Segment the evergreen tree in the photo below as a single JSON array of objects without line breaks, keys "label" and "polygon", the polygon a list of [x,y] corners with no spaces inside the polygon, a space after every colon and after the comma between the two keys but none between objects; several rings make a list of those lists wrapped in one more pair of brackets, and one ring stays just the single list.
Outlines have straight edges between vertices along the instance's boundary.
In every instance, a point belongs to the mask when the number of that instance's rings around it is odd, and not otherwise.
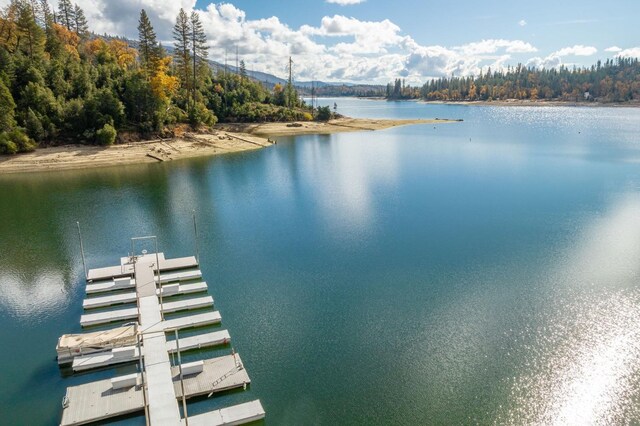
[{"label": "evergreen tree", "polygon": [[45,29],[45,33],[52,27],[53,21],[53,14],[47,0],[40,0],[39,2],[40,20],[42,20],[38,22],[41,27]]},{"label": "evergreen tree", "polygon": [[9,90],[0,78],[0,132],[6,132],[12,129],[16,125],[15,118],[15,111],[16,105],[12,96]]},{"label": "evergreen tree", "polygon": [[19,9],[17,22],[18,42],[18,48],[26,54],[29,58],[33,59],[43,54],[45,40],[44,31],[40,28],[36,22],[31,5],[23,2],[19,4]]},{"label": "evergreen tree", "polygon": [[139,38],[139,54],[141,65],[146,74],[147,78],[153,76],[158,65],[158,62],[162,56],[162,48],[158,43],[156,39],[156,35],[152,25],[144,9],[142,9],[140,15],[138,28]]},{"label": "evergreen tree", "polygon": [[243,79],[247,77],[247,75],[246,66],[244,60],[240,60],[239,65],[240,71],[239,69],[240,75]]},{"label": "evergreen tree", "polygon": [[12,53],[15,51],[18,37],[16,23],[19,12],[19,4],[16,0],[12,0],[10,4],[5,9],[0,11],[0,46],[2,46],[8,51]]},{"label": "evergreen tree", "polygon": [[198,88],[198,80],[197,75],[198,69],[202,69],[207,66],[208,48],[207,41],[202,24],[199,18],[199,14],[197,12],[193,11],[190,18],[191,40],[190,38],[191,46],[191,52],[193,63],[193,83],[192,92],[193,90],[192,100],[195,106],[196,99],[196,95]]},{"label": "evergreen tree", "polygon": [[190,52],[191,48],[191,41],[190,39],[191,31],[189,19],[185,11],[181,8],[176,20],[173,30],[174,42],[174,56],[178,75],[180,79],[182,87],[186,90],[188,99],[188,94],[190,90],[190,72],[191,56]]},{"label": "evergreen tree", "polygon": [[74,24],[75,20],[74,15],[74,8],[72,5],[70,0],[59,0],[58,7],[59,23],[66,27],[67,30],[72,31],[74,30]]},{"label": "evergreen tree", "polygon": [[74,21],[74,30],[82,39],[86,39],[89,35],[88,24],[83,11],[76,3],[74,6],[74,11],[73,15]]}]

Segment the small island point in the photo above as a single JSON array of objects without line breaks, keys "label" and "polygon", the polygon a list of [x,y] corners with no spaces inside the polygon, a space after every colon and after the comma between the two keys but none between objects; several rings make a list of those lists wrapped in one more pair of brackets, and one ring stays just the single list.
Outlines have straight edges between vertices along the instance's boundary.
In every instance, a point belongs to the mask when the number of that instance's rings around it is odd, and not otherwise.
[{"label": "small island point", "polygon": [[452,123],[460,120],[443,119],[374,119],[341,117],[324,122],[314,122],[224,123],[213,126],[209,132],[176,132],[175,138],[124,143],[106,146],[71,144],[59,146],[39,148],[32,152],[0,157],[0,174],[80,169],[158,162],[224,154],[258,149],[270,146],[276,143],[273,137],[379,130],[406,125]]}]

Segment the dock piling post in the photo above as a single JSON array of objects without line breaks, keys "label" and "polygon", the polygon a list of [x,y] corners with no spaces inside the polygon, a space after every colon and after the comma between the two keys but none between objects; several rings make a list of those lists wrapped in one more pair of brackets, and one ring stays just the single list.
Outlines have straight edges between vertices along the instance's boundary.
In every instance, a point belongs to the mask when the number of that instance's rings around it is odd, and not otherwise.
[{"label": "dock piling post", "polygon": [[147,399],[145,383],[144,367],[143,362],[141,341],[141,337],[138,332],[136,336],[139,356],[139,364],[141,379],[141,385],[142,389],[146,424],[148,426],[150,425]]},{"label": "dock piling post", "polygon": [[184,385],[183,378],[183,373],[181,359],[179,342],[178,331],[177,329],[174,329],[175,335],[177,353],[179,369],[180,381],[181,385],[182,401],[185,420],[185,425],[188,426],[188,418],[186,400]]},{"label": "dock piling post", "polygon": [[196,261],[199,266],[199,255],[198,244],[197,225],[195,211],[196,210],[192,210],[193,221],[194,229],[194,239],[195,245]]},{"label": "dock piling post", "polygon": [[163,296],[162,285],[160,277],[160,267],[158,253],[158,244],[157,237],[154,236],[155,246],[156,264],[156,268],[157,272],[159,293],[160,303],[160,311],[161,319],[164,320],[163,301]]},{"label": "dock piling post", "polygon": [[85,257],[84,253],[83,242],[80,228],[79,221],[76,221],[77,225],[79,240],[80,244],[81,254],[83,265],[85,280],[88,278]]}]

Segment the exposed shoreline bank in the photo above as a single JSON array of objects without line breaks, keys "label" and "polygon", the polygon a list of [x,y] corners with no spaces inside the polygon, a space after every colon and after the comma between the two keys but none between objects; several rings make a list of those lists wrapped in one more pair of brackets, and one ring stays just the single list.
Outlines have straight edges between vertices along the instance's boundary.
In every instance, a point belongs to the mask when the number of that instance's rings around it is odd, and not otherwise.
[{"label": "exposed shoreline bank", "polygon": [[186,133],[180,137],[170,139],[128,143],[106,147],[82,145],[68,145],[36,149],[34,152],[0,157],[0,174],[66,170],[168,161],[187,158],[215,155],[258,149],[270,146],[274,143],[270,137],[312,134],[328,134],[342,132],[371,131],[412,124],[428,124],[454,122],[454,120],[431,119],[401,120],[341,118],[327,122],[272,123],[242,123],[217,125],[212,133]]}]

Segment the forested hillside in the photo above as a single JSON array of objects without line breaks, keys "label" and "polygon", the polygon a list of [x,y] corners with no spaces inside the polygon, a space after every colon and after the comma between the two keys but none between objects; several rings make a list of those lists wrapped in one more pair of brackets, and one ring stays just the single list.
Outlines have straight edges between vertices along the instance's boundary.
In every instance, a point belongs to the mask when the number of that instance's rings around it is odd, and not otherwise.
[{"label": "forested hillside", "polygon": [[589,68],[534,69],[519,65],[504,72],[500,71],[492,72],[489,68],[487,72],[476,77],[456,77],[435,79],[419,87],[405,86],[399,78],[392,84],[388,84],[386,94],[389,99],[402,99],[421,98],[426,100],[459,101],[463,100],[480,101],[514,99],[525,100],[555,100],[577,102],[583,101],[588,102],[597,101],[602,103],[640,101],[640,64],[636,58],[616,58],[616,60],[607,60],[604,64],[600,62]]},{"label": "forested hillside", "polygon": [[145,135],[167,133],[178,123],[186,123],[194,127],[212,125],[218,121],[271,121],[310,120],[312,116],[301,103],[292,84],[277,85],[271,92],[241,72],[237,74],[222,72],[214,74],[208,64],[208,45],[198,13],[187,14],[181,9],[173,31],[175,42],[172,56],[168,55],[156,39],[155,31],[144,10],[140,14],[138,30],[139,38],[136,50],[123,40],[99,37],[89,32],[83,10],[68,0],[59,0],[56,14],[46,0],[13,0],[0,14],[0,154],[33,150],[38,144],[56,144],[68,142],[109,145],[116,141],[118,132],[127,131]]}]

